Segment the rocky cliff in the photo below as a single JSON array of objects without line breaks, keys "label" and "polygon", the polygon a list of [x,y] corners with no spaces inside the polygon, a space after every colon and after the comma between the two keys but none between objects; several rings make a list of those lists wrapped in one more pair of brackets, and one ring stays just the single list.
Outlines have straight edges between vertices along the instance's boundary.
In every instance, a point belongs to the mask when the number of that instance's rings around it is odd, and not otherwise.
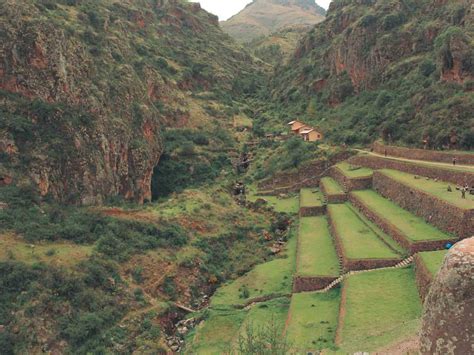
[{"label": "rocky cliff", "polygon": [[367,143],[380,136],[390,140],[416,145],[425,140],[434,146],[454,145],[465,149],[474,146],[474,129],[470,115],[474,107],[474,101],[472,96],[474,73],[474,18],[471,0],[426,0],[422,1],[406,0],[340,0],[332,2],[325,21],[317,26],[304,37],[288,65],[276,74],[273,81],[273,95],[282,106],[291,107],[290,113],[305,116],[307,120],[324,127],[332,138],[339,141]]},{"label": "rocky cliff", "polygon": [[241,42],[248,42],[259,37],[266,36],[285,27],[297,25],[313,25],[322,21],[325,15],[325,10],[314,2],[314,0],[255,0],[243,10],[229,20],[221,22],[223,29],[234,38]]},{"label": "rocky cliff", "polygon": [[0,184],[28,184],[31,180],[42,196],[48,196],[63,202],[90,204],[103,202],[106,198],[117,195],[140,202],[151,198],[150,186],[153,169],[158,163],[162,150],[161,131],[163,127],[187,126],[193,118],[190,107],[200,106],[193,97],[200,92],[232,92],[237,78],[242,79],[254,70],[253,61],[219,28],[217,18],[200,9],[200,5],[174,0],[113,0],[90,1],[66,0],[0,0],[0,151],[1,155]]}]

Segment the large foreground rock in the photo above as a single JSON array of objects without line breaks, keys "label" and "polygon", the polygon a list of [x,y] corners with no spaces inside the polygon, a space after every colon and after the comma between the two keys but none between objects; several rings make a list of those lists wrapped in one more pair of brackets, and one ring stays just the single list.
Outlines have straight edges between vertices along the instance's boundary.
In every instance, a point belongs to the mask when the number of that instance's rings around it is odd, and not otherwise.
[{"label": "large foreground rock", "polygon": [[440,270],[433,283],[425,303],[422,322],[421,341],[421,354],[474,354],[474,236],[456,244],[448,253]]}]

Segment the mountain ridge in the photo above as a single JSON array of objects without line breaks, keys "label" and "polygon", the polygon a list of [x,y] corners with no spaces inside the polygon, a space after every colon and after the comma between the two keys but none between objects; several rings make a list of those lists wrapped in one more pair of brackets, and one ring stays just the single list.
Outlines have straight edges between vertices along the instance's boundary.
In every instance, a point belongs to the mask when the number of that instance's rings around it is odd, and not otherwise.
[{"label": "mountain ridge", "polygon": [[262,36],[265,36],[284,28],[288,26],[299,25],[313,25],[323,20],[325,15],[325,10],[321,7],[311,0],[254,0],[241,11],[227,20],[220,23],[225,32],[226,32],[240,42],[248,42]]}]

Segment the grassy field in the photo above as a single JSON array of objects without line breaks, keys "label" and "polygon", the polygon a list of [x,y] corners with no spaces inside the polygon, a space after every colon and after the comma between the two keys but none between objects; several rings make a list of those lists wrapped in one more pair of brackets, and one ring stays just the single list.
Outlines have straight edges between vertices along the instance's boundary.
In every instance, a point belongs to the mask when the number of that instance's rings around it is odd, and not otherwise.
[{"label": "grassy field", "polygon": [[373,171],[373,170],[368,168],[362,167],[353,166],[350,164],[346,162],[341,162],[336,165],[344,174],[345,175],[350,178],[354,178],[367,177],[372,175]]},{"label": "grassy field", "polygon": [[439,251],[423,252],[419,253],[419,254],[428,270],[430,271],[433,276],[435,276],[439,270],[447,253],[446,249]]},{"label": "grassy field", "polygon": [[[211,302],[212,306],[242,304],[253,298],[271,294],[284,294],[291,293],[292,287],[292,277],[295,270],[296,256],[296,246],[297,242],[296,233],[296,229],[293,229],[292,236],[287,245],[285,256],[257,266],[245,275],[220,287],[212,298]],[[244,297],[244,290],[248,290],[248,297]]]},{"label": "grassy field", "polygon": [[255,195],[255,190],[250,190],[248,196],[247,194],[247,199],[252,202],[254,202],[258,199],[263,199],[267,201],[269,206],[273,207],[276,212],[283,212],[291,214],[297,214],[299,211],[299,196],[297,195],[290,196],[287,198],[280,198],[276,196],[259,196]]},{"label": "grassy field", "polygon": [[339,205],[329,205],[328,210],[335,224],[335,228],[340,236],[346,256],[351,259],[398,259],[400,256],[385,245],[377,236],[374,231],[361,220],[351,209],[348,204],[343,204]]},{"label": "grassy field", "polygon": [[[384,169],[380,171],[388,176],[402,183],[425,192],[460,208],[467,209],[474,209],[474,195],[466,194],[466,199],[461,199],[461,192],[456,190],[454,185],[446,182],[435,181],[432,179],[428,180],[425,178],[415,179],[414,175],[394,170]],[[448,185],[451,185],[453,191],[448,193],[447,189]]]},{"label": "grassy field", "polygon": [[334,348],[334,340],[337,324],[340,298],[339,296],[340,292],[338,288],[325,293],[303,293],[293,294],[290,309],[290,318],[286,334],[291,345],[295,352],[299,354],[304,354],[308,351],[315,351],[325,349]]},{"label": "grassy field", "polygon": [[282,333],[284,328],[290,304],[290,299],[286,297],[278,298],[262,303],[254,305],[249,311],[241,327],[240,332],[241,335],[245,333],[245,329],[250,324],[257,329],[269,326],[272,322]]},{"label": "grassy field", "polygon": [[351,192],[361,200],[374,212],[383,218],[389,215],[390,222],[398,228],[412,241],[441,240],[448,239],[451,237],[426,222],[422,219],[403,209],[394,203],[384,198],[372,190],[366,190],[364,191],[357,191]]},{"label": "grassy field", "polygon": [[216,355],[229,353],[236,341],[241,327],[247,315],[247,311],[243,310],[229,309],[227,310],[210,310],[208,318],[191,332],[188,336],[189,341],[187,342],[186,353]]},{"label": "grassy field", "polygon": [[333,242],[328,227],[326,217],[321,216],[319,217],[304,217],[300,219],[299,240],[299,245],[297,267],[297,274],[303,276],[337,276],[339,273],[339,266],[338,259]]},{"label": "grassy field", "polygon": [[372,222],[352,205],[348,204],[351,209],[374,233],[394,250],[399,254],[405,256],[407,255],[407,251],[404,249],[393,239]]},{"label": "grassy field", "polygon": [[415,335],[419,323],[418,319],[421,315],[422,306],[415,283],[414,271],[410,268],[394,270],[384,270],[350,276],[344,283],[346,295],[345,312],[341,332],[341,348],[346,352],[363,351],[372,351],[410,335]]},{"label": "grassy field", "polygon": [[300,207],[309,207],[322,206],[324,202],[324,199],[322,195],[319,191],[319,190],[314,189],[304,188],[300,190]]},{"label": "grassy field", "polygon": [[88,258],[92,253],[93,246],[89,245],[78,245],[73,243],[63,242],[47,243],[35,244],[33,249],[31,244],[24,241],[21,237],[8,233],[0,234],[0,261],[12,260],[24,262],[28,264],[43,262],[48,264],[52,264],[66,266],[73,265]]},{"label": "grassy field", "polygon": [[330,195],[335,194],[343,194],[344,192],[341,186],[333,179],[329,177],[325,177],[321,179],[321,182],[324,186],[326,193]]}]

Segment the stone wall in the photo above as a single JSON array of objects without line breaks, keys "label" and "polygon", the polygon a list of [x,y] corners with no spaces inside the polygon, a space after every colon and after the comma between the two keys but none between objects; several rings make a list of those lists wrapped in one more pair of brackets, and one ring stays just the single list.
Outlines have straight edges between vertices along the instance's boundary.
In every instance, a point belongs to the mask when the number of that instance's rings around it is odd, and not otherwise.
[{"label": "stone wall", "polygon": [[322,159],[314,160],[309,162],[303,163],[301,167],[292,171],[276,173],[271,177],[259,183],[257,188],[260,190],[273,190],[283,188],[287,190],[286,192],[291,191],[296,191],[303,187],[313,187],[319,185],[319,181],[322,176],[327,170],[331,166],[347,159],[354,154],[348,151],[344,151],[335,155],[329,159]]},{"label": "stone wall", "polygon": [[474,210],[467,210],[459,208],[433,196],[397,181],[377,170],[374,174],[374,189],[383,196],[393,201],[403,208],[424,219],[429,223],[448,233],[454,234],[460,238],[466,238],[471,236],[474,230]]},{"label": "stone wall", "polygon": [[330,213],[328,213],[328,218],[331,234],[333,238],[336,249],[339,256],[342,261],[342,266],[345,271],[349,271],[366,270],[378,268],[394,266],[401,262],[401,258],[393,259],[352,259],[348,258],[345,252],[343,245],[341,236],[339,235],[335,226],[335,223]]},{"label": "stone wall", "polygon": [[433,167],[415,164],[415,163],[401,161],[366,155],[359,155],[350,158],[349,161],[352,164],[367,167],[375,170],[380,169],[393,169],[408,173],[441,180],[455,184],[463,184],[467,183],[471,186],[474,185],[474,173],[453,170],[448,168],[440,167]]},{"label": "stone wall", "polygon": [[338,182],[339,185],[347,192],[357,190],[361,190],[370,189],[372,185],[372,177],[351,178],[345,175],[343,171],[337,167],[333,166],[329,172],[331,177]]},{"label": "stone wall", "polygon": [[350,202],[370,220],[386,233],[392,237],[396,242],[411,254],[413,254],[422,251],[440,250],[444,248],[447,242],[452,242],[452,240],[424,241],[413,242],[401,230],[387,219],[379,215],[363,203],[358,197],[350,193],[349,198]]},{"label": "stone wall", "polygon": [[428,294],[431,284],[433,280],[433,277],[431,273],[428,269],[420,256],[421,255],[416,254],[414,258],[414,262],[416,275],[416,282],[419,293],[423,303]]},{"label": "stone wall", "polygon": [[315,291],[323,289],[333,282],[338,277],[332,277],[316,276],[312,277],[300,276],[295,276],[293,282],[293,291],[294,293]]},{"label": "stone wall", "polygon": [[474,165],[474,155],[466,152],[449,152],[429,150],[406,148],[405,147],[389,146],[383,144],[379,142],[375,142],[373,145],[374,152],[384,155],[387,151],[387,155],[397,157],[419,160],[440,162],[447,163],[452,163],[454,157],[456,157],[458,164]]},{"label": "stone wall", "polygon": [[319,216],[324,215],[326,212],[326,207],[324,204],[324,206],[304,207],[300,207],[299,213],[300,217],[304,217]]},{"label": "stone wall", "polygon": [[335,193],[331,194],[327,192],[323,184],[320,181],[320,190],[323,194],[328,204],[332,204],[343,203],[347,201],[347,194],[345,193]]}]

